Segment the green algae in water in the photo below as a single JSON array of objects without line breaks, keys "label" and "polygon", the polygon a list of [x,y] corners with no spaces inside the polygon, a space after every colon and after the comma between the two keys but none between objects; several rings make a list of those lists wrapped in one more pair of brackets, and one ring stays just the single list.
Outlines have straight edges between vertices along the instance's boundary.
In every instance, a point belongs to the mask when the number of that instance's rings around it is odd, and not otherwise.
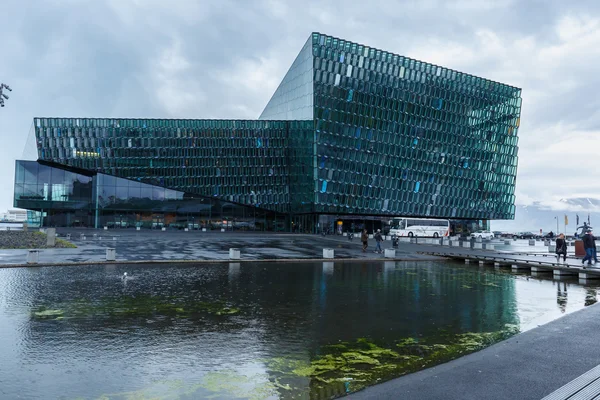
[{"label": "green algae in water", "polygon": [[60,309],[49,309],[44,307],[42,307],[33,312],[32,311],[32,316],[37,319],[62,319],[64,315],[64,311]]},{"label": "green algae in water", "polygon": [[418,339],[410,337],[408,338],[406,338],[399,341],[398,342],[396,345],[400,347],[410,345],[414,345],[418,344]]},{"label": "green algae in water", "polygon": [[437,339],[428,339],[404,338],[393,343],[392,348],[381,346],[365,338],[358,339],[354,342],[344,342],[321,347],[322,354],[310,360],[276,358],[266,362],[271,372],[282,375],[278,379],[293,382],[295,377],[309,378],[309,391],[311,395],[324,391],[338,395],[359,390],[374,384],[451,360],[484,348],[518,333],[520,329],[513,325],[506,325],[504,330],[491,332],[451,334],[446,333]]},{"label": "green algae in water", "polygon": [[240,313],[240,309],[222,301],[206,302],[182,302],[176,299],[167,299],[150,296],[133,296],[127,297],[104,299],[93,302],[82,299],[68,303],[56,305],[52,308],[44,306],[40,307],[31,314],[35,318],[55,318],[59,317],[72,318],[82,318],[104,316],[114,318],[148,318],[158,316],[168,316],[176,318],[188,318],[192,316],[212,315],[217,316],[231,316]]}]

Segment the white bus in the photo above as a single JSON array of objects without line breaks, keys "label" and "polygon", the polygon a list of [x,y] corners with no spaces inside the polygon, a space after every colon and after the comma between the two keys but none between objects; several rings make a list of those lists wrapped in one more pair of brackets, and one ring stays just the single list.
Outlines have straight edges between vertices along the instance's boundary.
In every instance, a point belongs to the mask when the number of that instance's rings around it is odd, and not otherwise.
[{"label": "white bus", "polygon": [[390,228],[389,235],[395,235],[401,237],[447,237],[450,233],[450,221],[443,219],[404,218],[395,218],[390,221]]}]

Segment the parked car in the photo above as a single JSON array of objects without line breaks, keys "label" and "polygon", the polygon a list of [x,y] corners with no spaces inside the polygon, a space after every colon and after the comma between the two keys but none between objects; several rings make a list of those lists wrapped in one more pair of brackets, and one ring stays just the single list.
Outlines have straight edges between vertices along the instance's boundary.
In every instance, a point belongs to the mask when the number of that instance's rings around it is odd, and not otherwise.
[{"label": "parked car", "polygon": [[518,232],[513,235],[513,238],[520,239],[534,239],[538,236],[537,235],[531,232]]},{"label": "parked car", "polygon": [[474,232],[469,235],[474,238],[488,239],[492,239],[494,238],[494,234],[492,232],[486,231],[480,231],[482,230]]},{"label": "parked car", "polygon": [[497,238],[502,237],[503,233],[500,231],[495,231],[491,232],[495,235],[493,236]]}]

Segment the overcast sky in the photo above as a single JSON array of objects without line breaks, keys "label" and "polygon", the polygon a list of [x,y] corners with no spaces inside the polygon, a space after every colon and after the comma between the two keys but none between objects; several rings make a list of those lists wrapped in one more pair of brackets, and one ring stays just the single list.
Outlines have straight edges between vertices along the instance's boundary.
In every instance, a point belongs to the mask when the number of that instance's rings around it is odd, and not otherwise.
[{"label": "overcast sky", "polygon": [[2,29],[0,33],[0,80],[14,88],[4,108],[0,109],[0,212],[12,207],[14,160],[21,157],[33,116],[165,118],[257,118],[311,32],[317,31],[523,88],[516,204],[528,205],[538,201],[551,208],[564,208],[561,198],[600,198],[600,133],[600,76],[597,63],[600,59],[600,4],[596,1],[449,1],[421,0],[396,2],[388,0],[302,1],[250,0],[231,1],[137,0],[55,0],[2,0]]}]

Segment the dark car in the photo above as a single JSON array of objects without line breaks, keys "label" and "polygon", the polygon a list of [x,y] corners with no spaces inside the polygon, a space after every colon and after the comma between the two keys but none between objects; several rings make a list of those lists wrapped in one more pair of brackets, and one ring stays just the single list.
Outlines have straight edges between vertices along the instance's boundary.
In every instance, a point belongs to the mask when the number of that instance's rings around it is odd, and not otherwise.
[{"label": "dark car", "polygon": [[524,239],[534,239],[538,236],[531,232],[519,232],[514,234],[513,233],[513,238]]}]

